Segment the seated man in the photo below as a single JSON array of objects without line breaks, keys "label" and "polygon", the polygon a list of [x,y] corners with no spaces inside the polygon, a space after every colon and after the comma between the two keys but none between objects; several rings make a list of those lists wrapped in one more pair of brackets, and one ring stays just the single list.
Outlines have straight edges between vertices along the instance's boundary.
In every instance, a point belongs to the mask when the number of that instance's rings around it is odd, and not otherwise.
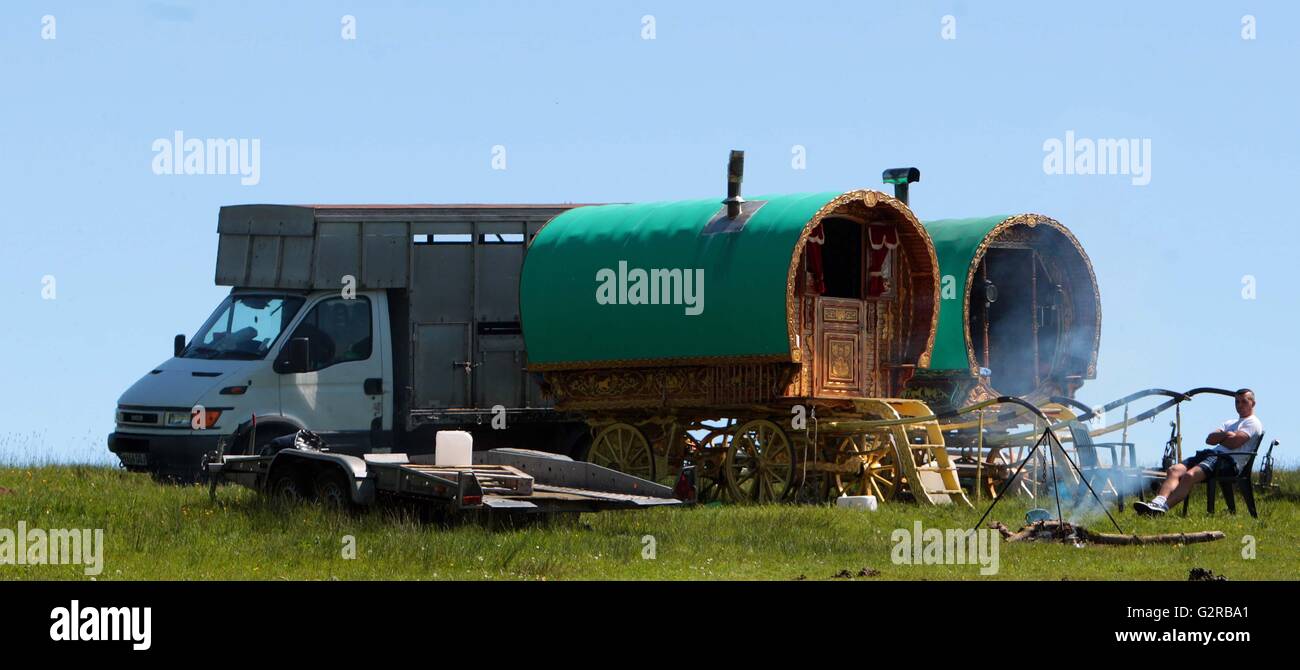
[{"label": "seated man", "polygon": [[1253,390],[1242,389],[1235,392],[1235,406],[1239,419],[1225,421],[1221,428],[1210,433],[1206,439],[1206,445],[1213,445],[1213,449],[1200,450],[1193,456],[1170,468],[1157,496],[1150,502],[1135,501],[1134,510],[1141,515],[1160,515],[1186,498],[1197,483],[1204,481],[1210,473],[1220,476],[1233,476],[1244,466],[1248,456],[1243,453],[1253,449],[1263,431],[1262,422],[1253,414],[1256,402]]}]

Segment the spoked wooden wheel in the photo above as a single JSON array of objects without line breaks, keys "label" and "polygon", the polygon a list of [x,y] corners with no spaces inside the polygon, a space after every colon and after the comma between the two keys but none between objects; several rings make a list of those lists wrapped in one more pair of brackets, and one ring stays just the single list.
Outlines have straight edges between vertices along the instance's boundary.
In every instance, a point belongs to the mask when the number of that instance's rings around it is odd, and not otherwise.
[{"label": "spoked wooden wheel", "polygon": [[753,420],[743,424],[733,432],[724,467],[727,487],[734,501],[768,503],[782,500],[792,488],[794,477],[794,456],[790,440],[778,425],[768,420]]},{"label": "spoked wooden wheel", "polygon": [[645,436],[634,426],[624,423],[616,423],[601,430],[594,439],[588,452],[587,461],[595,464],[648,480],[653,480],[655,475],[655,460]]},{"label": "spoked wooden wheel", "polygon": [[698,442],[694,451],[690,456],[696,468],[697,495],[700,502],[715,501],[724,501],[730,498],[724,475],[724,465],[732,437],[730,427],[719,427],[713,429]]},{"label": "spoked wooden wheel", "polygon": [[[901,482],[902,474],[895,460],[894,438],[887,432],[837,436],[836,470],[833,480],[836,494],[850,496],[873,495],[880,503],[892,499],[898,490]],[[852,466],[857,471],[840,471],[843,466]]]}]

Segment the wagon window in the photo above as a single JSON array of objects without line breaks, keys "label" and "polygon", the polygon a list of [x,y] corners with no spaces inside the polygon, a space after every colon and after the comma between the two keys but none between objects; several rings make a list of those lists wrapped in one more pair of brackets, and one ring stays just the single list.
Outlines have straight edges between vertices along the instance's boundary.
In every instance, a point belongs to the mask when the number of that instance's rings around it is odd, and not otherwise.
[{"label": "wagon window", "polygon": [[823,295],[827,297],[862,299],[862,226],[854,221],[839,219],[827,219],[823,224],[825,239],[822,249],[822,262],[825,288]]}]

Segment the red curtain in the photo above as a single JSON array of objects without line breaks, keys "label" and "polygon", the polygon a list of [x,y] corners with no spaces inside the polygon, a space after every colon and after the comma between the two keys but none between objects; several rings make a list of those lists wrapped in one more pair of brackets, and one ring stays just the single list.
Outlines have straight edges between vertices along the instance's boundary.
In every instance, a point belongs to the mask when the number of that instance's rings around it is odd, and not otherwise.
[{"label": "red curtain", "polygon": [[825,237],[822,225],[818,224],[810,233],[805,247],[806,259],[806,270],[811,276],[811,289],[819,295],[825,293],[825,287],[822,254],[822,247],[825,241]]},{"label": "red curtain", "polygon": [[868,226],[869,258],[869,267],[867,293],[868,297],[880,297],[892,293],[892,252],[899,245],[897,232],[893,227],[877,226]]}]

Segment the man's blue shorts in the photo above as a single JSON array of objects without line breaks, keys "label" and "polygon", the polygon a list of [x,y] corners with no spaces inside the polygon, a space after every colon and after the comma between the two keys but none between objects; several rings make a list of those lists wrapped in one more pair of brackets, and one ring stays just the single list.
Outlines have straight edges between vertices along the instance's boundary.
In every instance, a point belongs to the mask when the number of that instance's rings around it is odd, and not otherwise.
[{"label": "man's blue shorts", "polygon": [[1211,450],[1200,450],[1194,455],[1184,460],[1182,464],[1190,470],[1194,466],[1200,466],[1208,473],[1220,477],[1232,477],[1238,474],[1234,459],[1228,454]]}]

